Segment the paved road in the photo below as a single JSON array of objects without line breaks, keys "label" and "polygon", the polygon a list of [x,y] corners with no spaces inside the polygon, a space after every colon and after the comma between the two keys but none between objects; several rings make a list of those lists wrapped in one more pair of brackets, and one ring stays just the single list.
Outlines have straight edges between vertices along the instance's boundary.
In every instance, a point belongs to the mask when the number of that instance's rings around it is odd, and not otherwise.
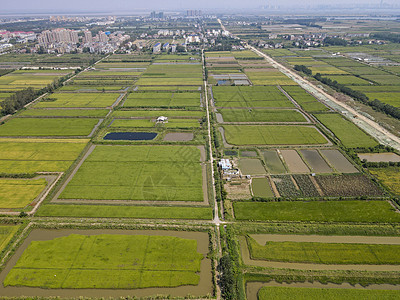
[{"label": "paved road", "polygon": [[296,82],[312,94],[321,101],[325,103],[329,106],[345,115],[348,119],[378,140],[381,144],[393,147],[398,150],[400,150],[400,138],[390,132],[374,121],[369,119],[349,106],[341,102],[330,95],[323,90],[297,74],[293,71],[280,64],[270,57],[252,46],[248,46],[248,48],[267,59],[271,64],[273,66]]}]

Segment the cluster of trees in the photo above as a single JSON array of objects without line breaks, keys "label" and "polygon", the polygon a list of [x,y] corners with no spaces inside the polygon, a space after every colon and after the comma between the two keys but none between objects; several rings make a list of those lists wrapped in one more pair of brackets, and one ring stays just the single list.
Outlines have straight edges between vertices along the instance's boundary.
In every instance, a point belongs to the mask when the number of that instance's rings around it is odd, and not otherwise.
[{"label": "cluster of trees", "polygon": [[312,75],[312,71],[310,69],[303,65],[295,65],[294,68],[296,70],[302,72],[307,75],[310,76]]},{"label": "cluster of trees", "polygon": [[380,33],[375,33],[371,36],[377,39],[387,40],[392,42],[395,43],[400,43],[400,34],[384,32]]},{"label": "cluster of trees", "polygon": [[345,40],[341,38],[330,37],[326,37],[323,41],[323,42],[325,45],[340,46],[347,46],[348,42]]},{"label": "cluster of trees", "polygon": [[28,103],[32,101],[38,96],[38,92],[36,91],[31,87],[30,86],[29,88],[19,91],[7,98],[1,102],[1,111],[2,115],[12,114],[13,113],[18,110],[22,108]]}]

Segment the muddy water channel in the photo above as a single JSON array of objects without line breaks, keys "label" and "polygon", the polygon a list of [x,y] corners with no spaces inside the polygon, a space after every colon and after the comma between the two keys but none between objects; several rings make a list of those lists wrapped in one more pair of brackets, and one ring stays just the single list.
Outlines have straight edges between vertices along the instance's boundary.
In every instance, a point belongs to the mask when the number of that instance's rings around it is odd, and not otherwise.
[{"label": "muddy water channel", "polygon": [[257,282],[248,282],[246,285],[246,292],[248,300],[258,300],[258,293],[261,288],[266,286],[275,287],[295,287],[300,288],[298,287],[305,288],[327,288],[350,289],[360,289],[377,290],[375,289],[384,290],[400,290],[400,285],[379,284],[373,284],[366,287],[362,287],[361,285],[351,285],[347,283],[337,284],[330,283],[324,284],[317,282],[313,283],[307,282],[298,282],[287,284],[289,283],[280,283],[273,281],[267,283]]},{"label": "muddy water channel", "polygon": [[[12,297],[29,296],[40,296],[47,297],[51,296],[68,297],[77,297],[81,296],[88,297],[120,297],[135,296],[140,297],[158,295],[184,296],[189,295],[204,296],[208,294],[212,294],[213,289],[212,284],[211,261],[205,257],[201,262],[200,275],[200,280],[198,286],[183,286],[172,288],[147,288],[130,290],[118,289],[48,289],[25,287],[5,287],[1,283],[0,290],[0,295]],[[73,234],[88,235],[110,234],[121,235],[147,235],[170,236],[197,240],[197,251],[205,256],[208,252],[209,239],[207,233],[183,231],[151,230],[90,230],[68,229],[59,230],[43,229],[34,229],[16,251],[3,270],[0,274],[0,279],[2,283],[9,272],[32,241],[44,241]]]}]

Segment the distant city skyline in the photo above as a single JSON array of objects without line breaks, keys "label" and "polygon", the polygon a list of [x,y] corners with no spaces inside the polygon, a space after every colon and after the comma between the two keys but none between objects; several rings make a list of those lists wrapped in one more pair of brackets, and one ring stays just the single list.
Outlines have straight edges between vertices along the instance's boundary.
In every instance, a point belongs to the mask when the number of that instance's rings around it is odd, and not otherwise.
[{"label": "distant city skyline", "polygon": [[[102,12],[124,12],[128,14],[130,11],[134,12],[155,10],[178,11],[182,11],[188,9],[201,9],[205,11],[220,10],[231,11],[237,9],[248,9],[249,11],[263,6],[291,6],[296,7],[303,6],[328,5],[332,6],[347,5],[350,1],[344,0],[338,0],[333,3],[328,3],[323,0],[306,0],[301,2],[290,0],[252,0],[248,1],[236,0],[221,0],[217,1],[211,0],[196,1],[192,0],[181,0],[163,1],[159,0],[141,1],[117,0],[113,1],[97,0],[82,1],[74,0],[70,0],[66,8],[66,1],[52,0],[41,0],[40,2],[24,0],[8,1],[2,0],[1,8],[2,12],[7,13],[18,12],[25,13],[32,12],[55,13]],[[353,0],[348,7],[353,7],[356,5],[372,5],[379,6],[382,0]],[[383,0],[383,4],[394,5],[400,5],[399,0]]]}]

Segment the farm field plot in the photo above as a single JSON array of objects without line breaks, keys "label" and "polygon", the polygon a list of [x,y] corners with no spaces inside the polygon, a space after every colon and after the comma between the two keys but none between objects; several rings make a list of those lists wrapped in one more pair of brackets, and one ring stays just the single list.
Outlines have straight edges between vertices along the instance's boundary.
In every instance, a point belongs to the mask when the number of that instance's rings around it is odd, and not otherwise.
[{"label": "farm field plot", "polygon": [[27,117],[89,117],[102,118],[106,116],[109,110],[102,109],[104,110],[98,109],[29,109],[21,112],[18,116]]},{"label": "farm field plot", "polygon": [[322,155],[330,164],[332,166],[339,172],[342,173],[357,173],[359,172],[357,168],[349,161],[347,159],[341,152],[337,150],[327,149],[326,150],[322,149],[323,150],[319,150]]},{"label": "farm field plot", "polygon": [[351,67],[341,67],[341,69],[347,72],[351,73],[355,75],[388,75],[388,73],[379,69],[367,66],[355,66]]},{"label": "farm field plot", "polygon": [[6,246],[11,239],[14,234],[16,233],[20,226],[21,225],[0,225],[0,251],[2,251]]},{"label": "farm field plot", "polygon": [[200,124],[198,120],[192,119],[175,119],[169,118],[167,123],[157,123],[153,120],[147,119],[115,119],[110,126],[112,128],[125,127],[130,128],[135,127],[139,127],[150,128],[154,127],[177,128],[200,128]]},{"label": "farm field plot", "polygon": [[64,91],[85,92],[94,92],[111,91],[115,92],[124,90],[127,86],[113,86],[108,85],[100,86],[90,85],[86,85],[68,84],[70,85],[66,85],[59,88],[58,91]]},{"label": "farm field plot", "polygon": [[[198,285],[200,278],[200,267],[204,254],[197,252],[197,239],[190,239],[173,236],[110,234],[84,235],[80,234],[70,234],[70,235],[43,241],[32,241],[4,280],[4,286],[26,286],[30,287],[76,289],[90,288],[129,289],[152,287],[175,287],[185,285]],[[118,280],[114,280],[117,276]]]},{"label": "farm field plot", "polygon": [[59,199],[123,200],[179,201],[203,201],[203,192],[202,169],[200,162],[200,150],[193,146],[156,146],[97,146],[85,161],[60,195]]},{"label": "farm field plot", "polygon": [[136,85],[145,85],[175,85],[201,86],[202,82],[202,67],[200,63],[196,64],[167,64],[154,64],[150,65],[137,82]]},{"label": "farm field plot", "polygon": [[254,85],[296,85],[296,83],[291,79],[284,74],[279,71],[272,69],[266,73],[265,70],[255,69],[245,69],[244,72]]},{"label": "farm field plot", "polygon": [[169,92],[134,92],[129,94],[125,102],[124,103],[124,107],[196,107],[200,108],[201,94],[197,92],[179,92],[175,93]]},{"label": "farm field plot", "polygon": [[400,85],[400,77],[399,77],[395,75],[389,74],[387,75],[363,75],[363,78],[375,82],[380,85]]},{"label": "farm field plot", "polygon": [[0,77],[0,87],[4,88],[5,90],[10,89],[21,89],[31,87],[38,89],[45,87],[49,84],[53,84],[53,81],[63,76],[68,75],[72,71],[58,70],[18,70],[5,75]]},{"label": "farm field plot", "polygon": [[336,137],[340,140],[345,147],[352,148],[363,147],[367,148],[370,147],[374,147],[379,144],[370,136],[364,132],[354,124],[340,116],[339,114],[315,114],[314,116],[324,125],[330,130],[331,130]]},{"label": "farm field plot", "polygon": [[[326,77],[330,78],[332,81],[336,81],[340,84],[347,85],[370,85],[370,83],[368,80],[364,79],[351,75],[330,75]],[[366,76],[362,76],[365,77],[366,79]]]},{"label": "farm field plot", "polygon": [[373,184],[369,178],[364,175],[359,174],[355,175],[351,174],[344,174],[342,175],[323,175],[315,176],[316,181],[321,188],[325,196],[337,197],[340,196],[346,197],[369,196],[383,196],[383,191]]},{"label": "farm field plot", "polygon": [[329,111],[328,107],[323,104],[299,86],[283,86],[282,88],[306,111],[312,112],[323,111]]},{"label": "farm field plot", "polygon": [[393,193],[397,195],[400,195],[400,168],[398,167],[388,167],[384,168],[368,168],[369,172],[373,175],[381,182]]},{"label": "farm field plot", "polygon": [[262,175],[266,174],[266,172],[260,160],[259,159],[247,158],[240,158],[239,163],[239,168],[244,175]]},{"label": "farm field plot", "polygon": [[294,198],[301,197],[302,193],[300,189],[296,186],[295,185],[291,176],[287,175],[272,175],[271,177],[278,191],[280,196]]},{"label": "farm field plot", "polygon": [[244,109],[219,109],[218,111],[222,114],[224,122],[306,122],[305,118],[299,111],[295,110],[261,109],[250,109],[252,110]]},{"label": "farm field plot", "polygon": [[87,118],[85,119],[81,118],[77,119],[67,118],[14,118],[0,126],[0,136],[88,136],[92,131],[94,127],[99,121],[96,119]]},{"label": "farm field plot", "polygon": [[178,117],[198,118],[199,119],[204,116],[204,112],[200,111],[175,110],[114,110],[111,116],[115,118],[135,118],[139,117],[148,118],[156,118],[160,116],[164,116],[169,118]]},{"label": "farm field plot", "polygon": [[47,182],[44,178],[36,179],[11,179],[0,178],[0,208],[23,208],[27,205],[31,203],[41,192],[46,186]]},{"label": "farm field plot", "polygon": [[80,108],[80,107],[84,108],[88,107],[103,108],[111,106],[118,98],[121,94],[111,93],[53,93],[48,100],[45,99],[36,104],[34,108]]},{"label": "farm field plot", "polygon": [[290,287],[262,287],[258,293],[258,300],[275,300],[294,299],[303,300],[314,299],[337,300],[341,299],[356,300],[360,299],[379,300],[386,300],[398,298],[399,292],[395,290],[377,290],[355,289],[324,288],[312,288]]},{"label": "farm field plot", "polygon": [[142,91],[169,91],[173,92],[177,91],[198,92],[201,90],[201,87],[197,86],[175,86],[171,85],[173,86],[136,86],[137,90],[141,92]]},{"label": "farm field plot", "polygon": [[276,174],[282,174],[286,173],[286,169],[279,156],[276,150],[266,150],[262,152],[266,165],[267,170],[268,168],[269,173]]},{"label": "farm field plot", "polygon": [[294,108],[293,103],[275,86],[263,86],[235,87],[213,86],[213,96],[216,102],[216,107],[263,107]]},{"label": "farm field plot", "polygon": [[400,107],[400,92],[364,92],[367,97],[372,101],[376,99],[380,100],[380,101],[385,103],[396,107]]},{"label": "farm field plot", "polygon": [[42,206],[36,214],[38,216],[66,217],[109,218],[126,218],[149,219],[181,219],[204,220],[211,220],[213,216],[212,208],[208,207],[178,206],[135,206],[101,205],[79,205],[52,204]]},{"label": "farm field plot", "polygon": [[[313,73],[314,74],[319,73],[322,75],[340,75],[349,74],[348,72],[337,68],[333,66],[326,65],[313,65],[315,66],[311,66],[310,68]],[[319,62],[317,62],[317,64],[321,63]]]},{"label": "farm field plot", "polygon": [[274,194],[270,186],[269,181],[267,178],[253,178],[251,184],[252,191],[254,197],[269,198],[275,197],[274,196]]},{"label": "farm field plot", "polygon": [[382,93],[391,92],[400,92],[400,85],[396,86],[384,85],[376,85],[372,86],[356,86],[352,87],[352,89],[366,93],[370,92],[373,93],[384,92]]},{"label": "farm field plot", "polygon": [[268,55],[273,56],[296,56],[296,54],[287,49],[267,49],[269,50],[264,49],[261,51]]},{"label": "farm field plot", "polygon": [[321,135],[315,127],[309,126],[273,125],[224,125],[225,137],[228,143],[234,145],[291,145],[326,144],[327,140]]},{"label": "farm field plot", "polygon": [[288,167],[290,172],[295,173],[307,173],[310,171],[309,169],[300,156],[296,151],[297,150],[281,150],[282,155]]},{"label": "farm field plot", "polygon": [[360,160],[364,160],[364,159],[369,162],[400,162],[400,155],[397,155],[399,154],[388,152],[390,153],[359,153],[357,154],[360,159]]},{"label": "farm field plot", "polygon": [[280,242],[274,241],[267,241],[265,245],[260,244],[252,238],[248,236],[246,238],[250,253],[252,259],[272,261],[293,262],[301,262],[321,264],[373,264],[377,265],[382,264],[400,264],[400,259],[392,254],[400,251],[400,245],[376,244],[342,243],[303,242],[284,241]]},{"label": "farm field plot", "polygon": [[400,222],[400,216],[390,204],[386,201],[372,201],[319,201],[303,202],[299,201],[293,202],[269,202],[265,203],[255,202],[237,202],[233,204],[236,219],[241,220],[270,220],[293,221],[307,221],[330,222],[377,222],[382,223],[393,222],[395,223]]},{"label": "farm field plot", "polygon": [[319,197],[321,196],[313,182],[308,175],[304,174],[297,174],[295,175],[273,175],[272,180],[278,190],[280,196],[285,197],[291,198],[308,197]]},{"label": "farm field plot", "polygon": [[0,139],[0,169],[2,173],[15,174],[23,173],[48,172],[57,172],[66,171],[76,159],[88,143],[87,139],[72,140],[64,139],[57,140],[51,139]]},{"label": "farm field plot", "polygon": [[317,150],[300,150],[300,152],[307,162],[311,168],[313,172],[318,173],[330,173],[333,171],[332,170],[326,162],[321,156]]}]

